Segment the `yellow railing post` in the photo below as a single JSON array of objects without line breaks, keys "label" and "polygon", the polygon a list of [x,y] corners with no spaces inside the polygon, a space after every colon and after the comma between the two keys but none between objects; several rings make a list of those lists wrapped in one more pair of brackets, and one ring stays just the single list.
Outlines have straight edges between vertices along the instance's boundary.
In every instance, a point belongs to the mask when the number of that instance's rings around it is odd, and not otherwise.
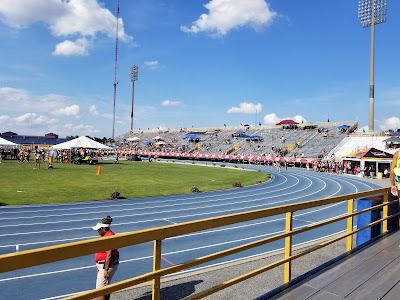
[{"label": "yellow railing post", "polygon": [[[161,264],[161,247],[162,243],[161,240],[154,240],[154,244],[153,265],[153,272],[156,271],[160,270]],[[152,288],[152,299],[155,300],[159,300],[160,298],[160,276],[157,276],[157,277],[153,279]]]},{"label": "yellow railing post", "polygon": [[[353,246],[353,235],[349,235],[346,239],[346,251],[351,251]],[[347,218],[347,233],[349,233],[353,232],[353,217],[351,216]],[[353,213],[354,209],[354,199],[349,199],[348,202],[348,215],[350,215]]]},{"label": "yellow railing post", "polygon": [[[387,220],[384,220],[382,226],[382,233],[384,233],[388,231],[388,227],[387,224],[388,224]],[[383,208],[383,218],[389,217],[388,216],[388,205],[385,205]],[[385,192],[383,198],[383,202],[384,204],[389,202],[389,196],[388,192]]]},{"label": "yellow railing post", "polygon": [[[285,259],[290,257],[292,254],[292,235],[285,237]],[[288,283],[291,279],[291,260],[284,264],[284,284]],[[286,215],[285,231],[287,233],[292,231],[292,222],[293,212],[287,212]]]}]

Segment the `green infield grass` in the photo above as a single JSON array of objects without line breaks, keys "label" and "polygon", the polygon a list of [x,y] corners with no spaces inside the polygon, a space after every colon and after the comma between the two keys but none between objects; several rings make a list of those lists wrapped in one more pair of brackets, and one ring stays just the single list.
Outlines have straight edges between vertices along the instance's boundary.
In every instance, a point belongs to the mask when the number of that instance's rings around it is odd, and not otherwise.
[{"label": "green infield grass", "polygon": [[[124,198],[138,198],[156,196],[192,193],[192,187],[196,187],[202,192],[232,188],[236,185],[248,186],[269,180],[270,175],[262,172],[243,170],[239,164],[237,168],[224,168],[208,163],[208,167],[190,163],[182,164],[175,162],[162,163],[158,162],[135,162],[121,161],[118,165],[110,161],[104,161],[98,165],[79,165],[54,163],[54,169],[46,170],[47,163],[42,163],[40,169],[36,169],[34,162],[26,163],[20,163],[16,161],[4,160],[0,167],[0,205],[22,205],[52,203],[63,203],[96,200],[105,200],[115,191],[119,192]],[[102,174],[96,175],[100,165]]]}]

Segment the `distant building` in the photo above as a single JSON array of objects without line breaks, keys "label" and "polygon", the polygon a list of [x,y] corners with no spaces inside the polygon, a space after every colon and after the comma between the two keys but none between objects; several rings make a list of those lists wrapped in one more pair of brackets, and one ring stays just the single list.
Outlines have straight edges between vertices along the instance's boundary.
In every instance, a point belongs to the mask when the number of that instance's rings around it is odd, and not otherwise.
[{"label": "distant building", "polygon": [[36,148],[44,148],[70,140],[70,138],[59,138],[58,134],[53,133],[49,133],[42,136],[20,135],[19,134],[9,131],[8,132],[0,133],[0,137],[19,145],[19,148],[31,149],[32,150]]}]

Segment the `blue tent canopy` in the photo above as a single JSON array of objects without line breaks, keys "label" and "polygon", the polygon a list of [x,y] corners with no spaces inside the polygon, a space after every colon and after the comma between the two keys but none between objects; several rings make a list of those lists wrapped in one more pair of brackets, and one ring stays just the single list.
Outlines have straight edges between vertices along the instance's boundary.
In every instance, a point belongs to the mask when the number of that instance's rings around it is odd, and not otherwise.
[{"label": "blue tent canopy", "polygon": [[145,142],[146,145],[150,145],[154,144],[150,141]]},{"label": "blue tent canopy", "polygon": [[394,137],[400,137],[400,131],[397,131],[393,133],[389,136]]},{"label": "blue tent canopy", "polygon": [[183,138],[185,141],[185,139],[190,140],[196,140],[196,139],[200,140],[200,137],[196,135],[188,135]]},{"label": "blue tent canopy", "polygon": [[339,129],[346,129],[350,128],[350,126],[345,124],[340,126],[336,127]]},{"label": "blue tent canopy", "polygon": [[242,137],[246,139],[257,140],[262,140],[263,138],[262,136],[256,135],[243,135]]}]

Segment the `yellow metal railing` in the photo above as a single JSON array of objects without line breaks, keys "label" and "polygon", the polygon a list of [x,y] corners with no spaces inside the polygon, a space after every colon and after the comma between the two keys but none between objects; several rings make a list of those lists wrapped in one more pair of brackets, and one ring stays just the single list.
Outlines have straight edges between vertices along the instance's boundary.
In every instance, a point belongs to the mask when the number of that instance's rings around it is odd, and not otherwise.
[{"label": "yellow metal railing", "polygon": [[[66,298],[67,299],[89,299],[114,292],[146,282],[152,281],[152,299],[160,299],[160,291],[161,277],[191,268],[220,258],[283,239],[285,243],[284,258],[201,292],[188,297],[187,299],[199,299],[262,273],[283,264],[284,268],[283,284],[291,281],[291,261],[345,238],[346,240],[346,252],[353,249],[353,235],[369,227],[382,223],[383,233],[387,232],[387,220],[399,215],[400,213],[388,216],[388,205],[399,202],[395,201],[388,202],[389,188],[380,189],[311,201],[298,203],[235,214],[149,229],[117,235],[105,238],[100,238],[14,253],[0,255],[0,273],[72,258],[94,253],[106,249],[115,249],[149,242],[153,242],[153,271],[97,289],[91,290]],[[287,217],[284,233],[255,241],[197,258],[187,262],[166,268],[161,268],[162,241],[168,238],[210,229],[283,214]],[[298,234],[347,219],[347,231],[321,243],[296,254],[292,254],[292,240],[294,235]],[[338,216],[303,227],[293,229],[293,214],[299,211],[345,201],[349,204],[347,214]],[[359,229],[354,229],[353,217],[365,212],[383,208],[382,218]],[[354,212],[355,199],[383,194],[383,203],[361,211]]]}]

